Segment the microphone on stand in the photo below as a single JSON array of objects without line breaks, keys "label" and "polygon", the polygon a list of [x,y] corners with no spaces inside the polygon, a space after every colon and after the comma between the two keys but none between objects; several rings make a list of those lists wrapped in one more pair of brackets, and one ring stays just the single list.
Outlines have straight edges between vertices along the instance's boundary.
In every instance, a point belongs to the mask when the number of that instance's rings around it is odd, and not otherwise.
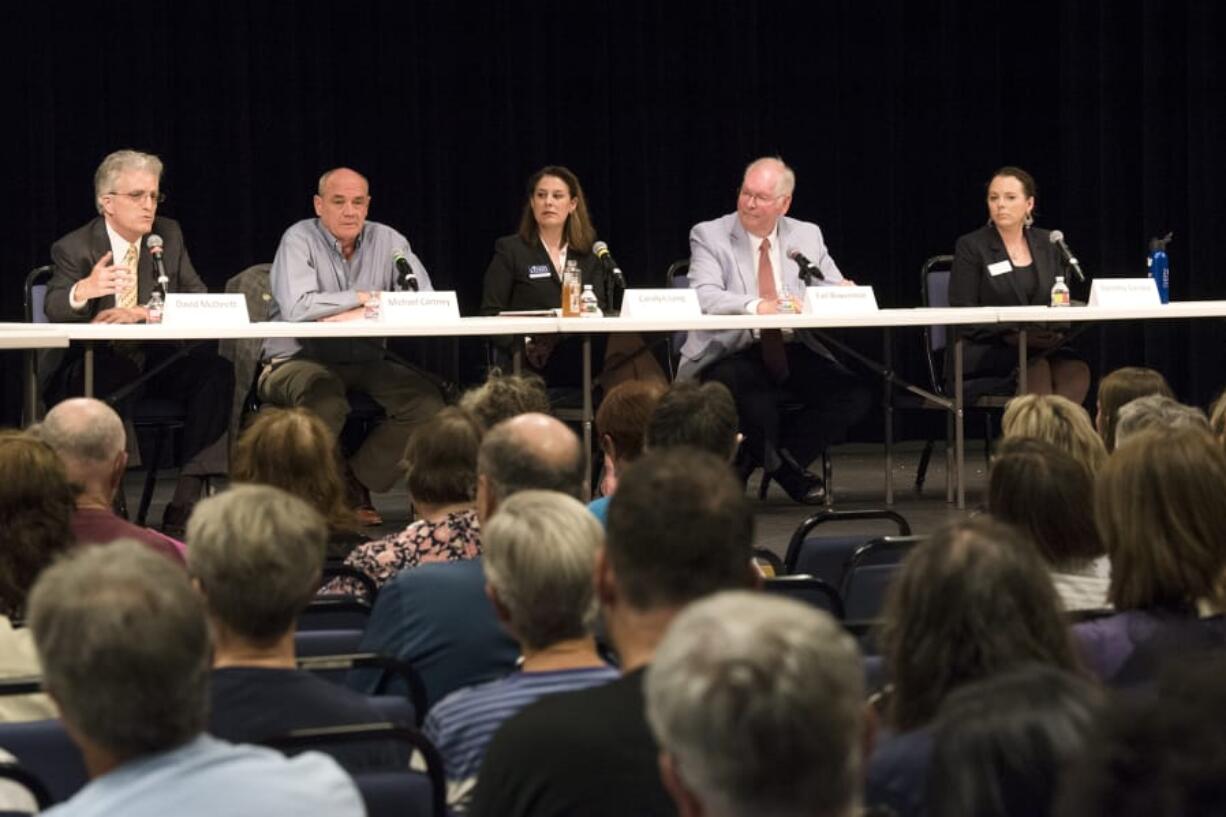
[{"label": "microphone on stand", "polygon": [[621,269],[615,260],[611,255],[607,243],[603,241],[596,241],[592,246],[592,251],[602,262],[605,268],[611,275],[613,279],[622,289],[626,289],[626,281]]},{"label": "microphone on stand", "polygon": [[165,270],[163,260],[164,242],[161,236],[157,234],[150,234],[145,241],[154,263],[157,274],[157,285],[160,289],[164,298],[168,292],[168,277]]},{"label": "microphone on stand", "polygon": [[786,252],[787,257],[795,261],[799,267],[802,280],[808,285],[813,285],[813,279],[815,278],[819,281],[824,281],[825,277],[821,270],[797,249],[791,249]]},{"label": "microphone on stand", "polygon": [[397,271],[396,288],[400,291],[418,291],[419,287],[416,275],[408,259],[403,250],[397,248],[393,253],[393,259]]},{"label": "microphone on stand", "polygon": [[1052,230],[1049,235],[1049,241],[1059,247],[1066,263],[1073,271],[1078,281],[1083,282],[1086,280],[1078,260],[1073,254],[1066,242],[1064,240],[1064,235],[1061,230]]}]

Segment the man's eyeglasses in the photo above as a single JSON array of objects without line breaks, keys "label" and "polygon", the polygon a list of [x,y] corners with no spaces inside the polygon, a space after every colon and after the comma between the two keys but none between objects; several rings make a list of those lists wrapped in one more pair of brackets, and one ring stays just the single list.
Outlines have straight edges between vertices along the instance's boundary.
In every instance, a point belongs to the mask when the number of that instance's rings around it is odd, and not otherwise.
[{"label": "man's eyeglasses", "polygon": [[166,198],[164,193],[157,191],[141,191],[140,190],[121,193],[116,191],[109,191],[107,195],[124,197],[130,200],[134,204],[138,205],[142,204],[148,199],[157,204],[164,202]]},{"label": "man's eyeglasses", "polygon": [[783,197],[779,195],[773,195],[769,196],[756,193],[752,193],[743,188],[738,190],[738,195],[756,205],[760,206],[769,204]]}]

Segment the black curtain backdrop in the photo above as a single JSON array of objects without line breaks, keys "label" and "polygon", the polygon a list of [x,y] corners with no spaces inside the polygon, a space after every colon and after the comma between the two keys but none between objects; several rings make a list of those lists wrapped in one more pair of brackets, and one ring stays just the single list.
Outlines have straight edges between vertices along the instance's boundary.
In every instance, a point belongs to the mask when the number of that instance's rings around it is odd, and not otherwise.
[{"label": "black curtain backdrop", "polygon": [[[22,276],[48,258],[49,243],[93,216],[92,173],[105,153],[124,146],[153,151],[166,161],[164,213],[181,220],[196,266],[214,289],[250,263],[270,260],[284,228],[311,213],[315,180],[329,166],[352,165],[372,180],[372,217],[406,233],[439,287],[459,290],[462,310],[474,312],[494,239],[514,230],[529,173],[548,162],[569,165],[582,180],[596,224],[636,286],[658,285],[669,262],[687,255],[690,225],[732,211],[743,165],[760,154],[781,154],[799,178],[790,215],[818,222],[843,272],[874,287],[882,307],[919,305],[919,265],[985,220],[984,183],[1002,163],[1025,166],[1038,180],[1038,225],[1063,230],[1091,275],[1143,275],[1147,238],[1172,230],[1172,298],[1226,298],[1220,243],[1226,216],[1225,4],[1211,0],[1034,0],[1028,3],[958,2],[667,3],[657,0],[575,3],[272,3],[220,2],[30,3],[8,7],[3,215],[3,319],[20,320]],[[1206,404],[1226,380],[1222,321],[1112,325],[1088,334],[1098,373],[1129,363],[1159,367],[1186,401]],[[434,363],[464,381],[477,377],[480,349],[465,342],[458,360],[430,351]],[[17,421],[19,356],[4,355],[4,421]],[[904,373],[919,378],[919,333],[898,332],[895,343]],[[877,355],[879,332],[848,332],[852,344]]]}]

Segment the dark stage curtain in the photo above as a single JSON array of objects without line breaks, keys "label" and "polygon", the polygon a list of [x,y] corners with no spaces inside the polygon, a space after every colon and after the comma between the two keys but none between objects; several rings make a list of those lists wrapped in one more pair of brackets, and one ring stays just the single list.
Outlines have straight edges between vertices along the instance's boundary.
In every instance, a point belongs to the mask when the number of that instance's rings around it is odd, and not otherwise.
[{"label": "dark stage curtain", "polygon": [[[758,154],[779,153],[797,170],[798,184],[791,215],[819,222],[844,273],[875,288],[882,306],[918,306],[920,263],[985,220],[984,183],[997,165],[1021,164],[1039,180],[1038,225],[1062,229],[1092,275],[1143,275],[1147,238],[1172,230],[1172,298],[1226,298],[1219,242],[1224,231],[1226,116],[1226,4],[1205,0],[1040,0],[1018,4],[971,2],[670,3],[653,0],[559,4],[503,3],[352,3],[168,2],[28,3],[8,7],[3,214],[4,319],[20,319],[20,283],[28,268],[46,261],[51,241],[93,216],[92,173],[103,154],[124,146],[154,151],[166,161],[164,213],[181,220],[196,265],[213,288],[250,263],[270,260],[283,229],[309,214],[316,178],[328,166],[350,164],[372,179],[372,217],[406,232],[439,287],[458,289],[464,310],[474,311],[493,242],[516,224],[528,173],[547,163],[567,164],[582,178],[596,225],[636,285],[657,285],[670,262],[687,254],[690,225],[732,211],[743,165]],[[1111,326],[1091,333],[1097,370],[1144,363],[1164,370],[1183,399],[1205,404],[1226,380],[1222,321]],[[904,373],[919,378],[918,333],[898,332],[895,345]],[[16,421],[18,357],[8,355],[3,404],[8,422]],[[479,353],[465,346],[457,376],[473,377]],[[876,332],[847,335],[864,351],[880,352]]]}]

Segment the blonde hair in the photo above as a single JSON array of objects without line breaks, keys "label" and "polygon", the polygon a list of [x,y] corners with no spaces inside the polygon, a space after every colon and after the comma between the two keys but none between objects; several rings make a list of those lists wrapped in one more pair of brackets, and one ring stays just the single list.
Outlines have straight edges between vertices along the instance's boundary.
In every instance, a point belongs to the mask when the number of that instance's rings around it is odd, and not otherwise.
[{"label": "blonde hair", "polygon": [[1107,459],[1107,451],[1084,408],[1068,399],[1057,395],[1023,395],[1009,401],[1002,420],[1002,433],[1005,438],[1024,437],[1045,440],[1068,452],[1086,466],[1092,474],[1097,474]]}]

